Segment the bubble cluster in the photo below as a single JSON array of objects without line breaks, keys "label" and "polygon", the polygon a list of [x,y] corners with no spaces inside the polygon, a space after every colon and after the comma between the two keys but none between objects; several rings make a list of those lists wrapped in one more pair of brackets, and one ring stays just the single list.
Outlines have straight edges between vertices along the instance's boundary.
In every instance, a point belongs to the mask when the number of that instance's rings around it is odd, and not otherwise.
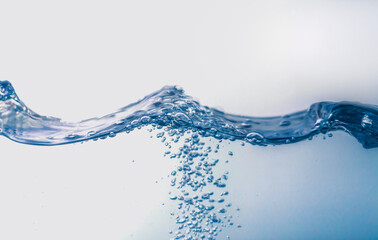
[{"label": "bubble cluster", "polygon": [[171,171],[169,176],[171,189],[169,193],[169,199],[175,202],[176,208],[171,214],[173,220],[176,224],[176,229],[171,230],[172,239],[181,239],[186,240],[203,239],[214,240],[223,229],[229,227],[241,226],[234,223],[235,214],[239,209],[233,207],[233,205],[229,200],[229,192],[227,189],[227,181],[231,175],[222,168],[216,169],[223,160],[223,165],[233,156],[233,152],[222,149],[222,140],[218,140],[213,138],[205,138],[194,129],[178,129],[166,127],[154,135],[164,143],[168,149],[165,153],[165,157],[176,162],[176,167]]}]

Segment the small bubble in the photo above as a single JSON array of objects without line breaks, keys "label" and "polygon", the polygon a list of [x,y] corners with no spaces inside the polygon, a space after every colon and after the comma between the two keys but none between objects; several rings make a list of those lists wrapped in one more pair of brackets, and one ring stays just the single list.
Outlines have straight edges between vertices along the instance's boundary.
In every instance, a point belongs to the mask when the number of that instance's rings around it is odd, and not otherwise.
[{"label": "small bubble", "polygon": [[280,126],[285,127],[285,126],[289,126],[291,123],[291,122],[287,120],[284,120],[280,122]]},{"label": "small bubble", "polygon": [[145,124],[149,122],[150,121],[150,117],[148,116],[142,116],[144,117],[140,118],[140,122],[143,124]]},{"label": "small bubble", "polygon": [[225,208],[222,208],[217,211],[220,213],[226,213],[227,212]]},{"label": "small bubble", "polygon": [[95,135],[96,132],[94,131],[90,131],[87,133],[87,137],[93,137],[91,136]]},{"label": "small bubble", "polygon": [[215,206],[211,205],[204,208],[209,211],[210,211],[214,209],[214,207]]},{"label": "small bubble", "polygon": [[367,114],[365,114],[362,119],[361,122],[361,126],[365,128],[371,127],[373,123],[373,122],[369,117]]},{"label": "small bubble", "polygon": [[164,132],[162,132],[155,135],[157,136],[155,137],[160,138],[164,136]]},{"label": "small bubble", "polygon": [[246,137],[246,141],[252,144],[262,143],[261,142],[263,141],[264,137],[260,133],[254,132],[249,133]]},{"label": "small bubble", "polygon": [[70,134],[65,138],[70,139],[71,139],[71,140],[79,138],[80,136],[76,134]]}]

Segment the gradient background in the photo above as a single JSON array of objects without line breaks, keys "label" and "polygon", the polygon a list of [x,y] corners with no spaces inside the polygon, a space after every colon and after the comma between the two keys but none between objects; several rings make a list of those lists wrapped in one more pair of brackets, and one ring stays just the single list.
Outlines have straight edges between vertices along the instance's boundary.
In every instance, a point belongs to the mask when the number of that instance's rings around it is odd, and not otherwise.
[{"label": "gradient background", "polygon": [[[21,99],[37,113],[59,117],[65,120],[75,121],[106,114],[132,102],[165,85],[179,85],[203,104],[220,108],[231,113],[260,116],[284,114],[307,108],[313,102],[328,100],[335,101],[346,100],[377,104],[378,76],[378,1],[83,1],[60,2],[42,1],[1,1],[0,9],[0,79],[11,81]],[[173,163],[162,160],[163,150],[160,143],[149,139],[148,134],[138,132],[105,141],[56,147],[39,147],[19,145],[1,137],[1,157],[0,239],[166,239],[171,223],[167,212],[167,185],[154,183],[169,172]],[[241,207],[240,218],[243,228],[230,234],[235,239],[307,239],[350,239],[373,238],[378,236],[378,207],[377,150],[365,150],[353,139],[341,133],[332,138],[273,148],[246,147],[240,150],[238,142],[229,147],[240,154],[235,154],[230,181],[235,199]]]}]

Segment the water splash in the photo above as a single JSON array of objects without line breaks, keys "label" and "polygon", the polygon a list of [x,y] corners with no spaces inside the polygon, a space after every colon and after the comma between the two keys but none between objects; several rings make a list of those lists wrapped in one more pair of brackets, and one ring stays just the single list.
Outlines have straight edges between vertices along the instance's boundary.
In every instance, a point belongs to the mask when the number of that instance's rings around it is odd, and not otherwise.
[{"label": "water splash", "polygon": [[378,106],[372,105],[348,102],[321,102],[311,105],[309,109],[284,116],[270,117],[253,117],[230,114],[201,105],[191,97],[185,94],[182,89],[172,86],[165,87],[160,90],[145,97],[141,100],[122,108],[116,112],[99,118],[94,118],[75,123],[64,122],[56,118],[39,115],[28,108],[18,97],[9,81],[0,81],[0,128],[1,134],[10,139],[21,143],[39,145],[54,145],[65,144],[101,138],[108,136],[112,137],[121,132],[128,132],[138,127],[153,124],[178,129],[188,129],[195,130],[201,136],[211,136],[218,139],[243,140],[249,143],[262,146],[292,143],[311,138],[315,135],[332,131],[341,130],[346,132],[353,136],[366,148],[373,148],[378,146]]}]

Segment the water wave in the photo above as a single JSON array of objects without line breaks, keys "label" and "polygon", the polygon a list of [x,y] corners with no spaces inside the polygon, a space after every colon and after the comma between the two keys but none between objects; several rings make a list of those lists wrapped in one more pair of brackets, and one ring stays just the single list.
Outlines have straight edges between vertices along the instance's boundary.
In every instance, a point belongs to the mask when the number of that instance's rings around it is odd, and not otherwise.
[{"label": "water wave", "polygon": [[65,122],[57,118],[42,116],[29,109],[19,98],[10,82],[6,81],[0,81],[0,130],[2,135],[14,141],[26,144],[39,145],[54,145],[65,144],[113,136],[120,132],[127,132],[141,126],[153,124],[197,131],[202,136],[211,136],[219,139],[244,140],[249,143],[261,146],[293,143],[311,138],[315,135],[339,130],[344,131],[355,137],[365,148],[371,148],[378,147],[378,106],[351,102],[324,102],[314,103],[306,110],[282,116],[268,117],[254,117],[230,114],[202,105],[190,96],[186,95],[182,89],[174,86],[167,86],[158,91],[151,94],[138,101],[100,118],[93,118],[75,123]]},{"label": "water wave", "polygon": [[[184,240],[203,239],[216,240],[222,232],[231,227],[242,228],[237,219],[240,208],[233,205],[228,189],[229,172],[222,168],[234,154],[230,151],[225,159],[223,151],[220,145],[223,139],[238,140],[261,146],[292,143],[312,138],[316,134],[339,130],[347,132],[353,136],[366,148],[378,147],[378,106],[347,102],[322,102],[311,105],[309,109],[284,116],[270,117],[251,117],[230,114],[201,105],[180,88],[168,86],[145,97],[141,100],[100,118],[94,118],[74,123],[64,122],[57,118],[42,116],[32,111],[20,100],[11,84],[7,81],[0,81],[0,133],[6,137],[17,142],[35,145],[58,145],[109,137],[114,137],[117,133],[130,131],[148,125],[148,132],[157,131],[156,137],[160,139],[166,148],[164,155],[169,158],[176,159],[176,165],[168,176],[170,183],[169,199],[175,202],[176,208],[170,214],[175,224],[170,232],[171,239]],[[211,141],[204,141],[203,137],[213,137],[219,139],[214,145]]]}]

